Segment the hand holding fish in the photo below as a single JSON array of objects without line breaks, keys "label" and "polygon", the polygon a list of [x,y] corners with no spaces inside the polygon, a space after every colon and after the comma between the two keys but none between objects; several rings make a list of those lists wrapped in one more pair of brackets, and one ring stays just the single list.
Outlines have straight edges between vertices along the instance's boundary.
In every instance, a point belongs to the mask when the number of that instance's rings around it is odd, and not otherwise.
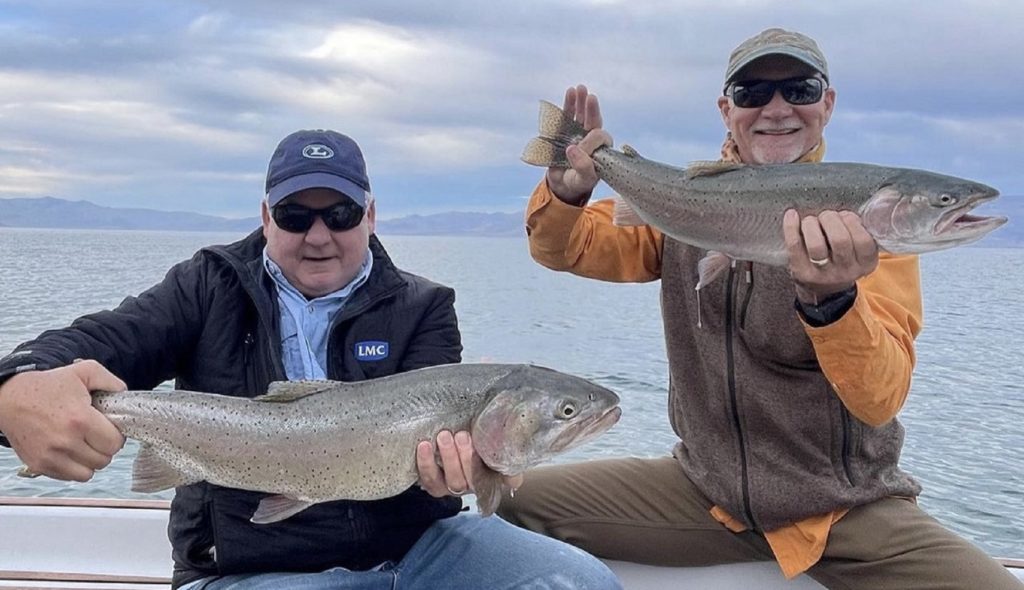
[{"label": "hand holding fish", "polygon": [[52,370],[25,372],[14,376],[0,387],[0,429],[8,439],[19,458],[26,464],[26,476],[46,475],[55,479],[84,482],[110,463],[114,454],[124,445],[124,438],[115,426],[91,404],[90,390],[124,391],[125,384],[96,361],[88,360]]},{"label": "hand holding fish", "polygon": [[[700,289],[730,268],[730,261],[743,260],[786,268],[794,258],[794,279],[807,290],[806,297],[840,291],[876,265],[878,250],[898,255],[931,252],[974,242],[1006,223],[1007,217],[973,215],[974,208],[999,196],[996,189],[977,182],[928,171],[857,163],[807,163],[748,165],[729,162],[697,162],[683,169],[646,159],[628,145],[617,151],[606,145],[588,146],[593,169],[623,200],[615,208],[615,225],[650,225],[672,238],[708,252],[698,267]],[[572,117],[555,105],[541,101],[540,134],[528,143],[521,158],[528,164],[548,167],[548,183],[560,198],[568,202],[550,167],[573,168],[578,186],[593,186],[596,181],[581,184],[582,170],[567,157],[572,144],[596,136],[581,124],[577,110]],[[794,209],[816,222],[803,229],[800,245],[789,245],[779,227],[786,209]],[[566,107],[581,108],[581,87],[566,93]],[[856,212],[855,224],[841,214],[829,221],[826,211]],[[872,237],[875,246],[865,249],[862,229]],[[583,97],[584,108],[589,112],[590,99]],[[595,118],[585,113],[584,120],[593,124]],[[568,169],[561,181],[571,178]],[[814,238],[802,243],[814,230]]]},{"label": "hand holding fish", "polygon": [[[470,434],[466,431],[461,431],[454,434],[446,430],[439,433],[436,439],[437,449],[441,464],[435,459],[434,446],[426,440],[417,445],[416,455],[420,486],[432,496],[441,497],[448,495],[460,496],[475,491],[472,485],[474,473],[487,468],[473,448]],[[519,476],[503,476],[504,483],[511,489],[516,489],[521,485],[523,478]]]},{"label": "hand holding fish", "polygon": [[878,264],[878,244],[863,226],[860,216],[853,212],[827,210],[815,215],[807,215],[801,219],[796,210],[790,209],[784,214],[783,225],[784,238],[789,258],[789,270],[795,284],[798,300],[808,304],[814,304],[830,295],[852,287],[857,280],[873,272]]},{"label": "hand holding fish", "polygon": [[[23,375],[49,379],[45,387],[28,391],[48,402],[37,411],[50,419],[43,424],[50,431],[16,429],[33,422],[24,410],[12,415],[0,404],[4,432],[11,434],[22,459],[31,459],[17,447],[28,437],[62,439],[70,430],[94,448],[84,479],[106,464],[123,441],[118,431],[140,443],[133,470],[132,490],[154,492],[204,481],[226,487],[266,493],[251,520],[261,524],[281,521],[315,504],[337,500],[373,500],[397,496],[421,480],[434,496],[474,491],[481,515],[493,514],[506,488],[519,486],[524,470],[597,437],[617,422],[621,413],[617,394],[591,381],[538,366],[478,363],[432,366],[360,382],[320,381],[284,381],[271,383],[266,394],[253,398],[182,390],[124,391],[125,385],[96,363],[86,362],[71,375],[71,397],[93,390],[91,404],[115,431],[115,439],[95,441],[82,427],[48,415],[67,415],[73,405],[43,392],[58,390],[47,371]],[[7,385],[32,382],[12,379],[0,391],[0,402],[12,403]],[[438,465],[430,440],[439,442],[442,466]],[[40,473],[55,473],[51,466],[43,464]]]},{"label": "hand holding fish", "polygon": [[568,145],[565,152],[570,168],[563,166],[549,167],[546,177],[548,185],[556,196],[564,202],[574,205],[580,205],[590,197],[594,188],[600,180],[590,155],[601,146],[613,146],[613,141],[610,135],[602,129],[602,119],[597,95],[589,94],[585,85],[580,85],[566,89],[564,108],[566,116],[581,124],[589,133],[577,144]]}]

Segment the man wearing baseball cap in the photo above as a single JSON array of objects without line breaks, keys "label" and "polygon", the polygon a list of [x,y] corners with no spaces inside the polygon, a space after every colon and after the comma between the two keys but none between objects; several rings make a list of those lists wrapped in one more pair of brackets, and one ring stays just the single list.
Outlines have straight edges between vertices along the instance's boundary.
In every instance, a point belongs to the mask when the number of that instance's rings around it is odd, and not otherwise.
[{"label": "man wearing baseball cap", "polygon": [[[397,268],[375,234],[375,204],[361,149],[351,138],[331,130],[302,130],[283,138],[270,160],[261,207],[262,227],[232,245],[207,247],[171,269],[162,282],[113,310],[83,316],[66,329],[48,331],[0,361],[0,430],[30,470],[56,479],[86,481],[109,462],[125,441],[116,428],[90,405],[90,390],[149,389],[172,377],[181,389],[245,397],[262,395],[273,381],[324,379],[358,381],[461,360],[462,349],[452,289]],[[250,588],[460,590],[520,588],[524,580],[543,588],[601,590],[621,587],[609,569],[598,560],[559,541],[514,527],[500,519],[462,513],[462,495],[471,491],[472,468],[479,463],[466,436],[443,432],[435,440],[443,469],[438,467],[430,441],[408,451],[420,470],[420,482],[397,496],[375,501],[341,501],[316,504],[274,524],[253,524],[250,519],[264,494],[200,482],[176,487],[168,530],[173,550],[173,588],[220,590]]]},{"label": "man wearing baseball cap", "polygon": [[[498,513],[516,524],[571,542],[600,557],[667,566],[698,566],[774,559],[788,578],[805,572],[827,588],[872,590],[1022,588],[1005,568],[925,514],[915,503],[921,486],[897,465],[905,431],[896,417],[909,392],[914,362],[914,339],[922,327],[922,308],[917,257],[882,255],[854,212],[827,211],[801,218],[789,210],[782,223],[790,260],[788,269],[741,261],[723,268],[724,277],[704,287],[697,299],[698,265],[707,252],[674,240],[652,227],[614,226],[611,199],[588,204],[598,180],[590,153],[613,141],[603,129],[598,99],[581,85],[566,90],[564,109],[591,133],[566,151],[571,169],[550,168],[531,198],[526,214],[531,255],[544,266],[596,279],[620,282],[662,281],[661,306],[669,365],[669,414],[679,440],[670,457],[616,459],[532,469],[513,498],[504,498]],[[727,131],[721,160],[751,165],[821,161],[825,151],[823,132],[832,114],[836,97],[825,56],[813,38],[774,27],[745,40],[730,54],[718,104]]]}]

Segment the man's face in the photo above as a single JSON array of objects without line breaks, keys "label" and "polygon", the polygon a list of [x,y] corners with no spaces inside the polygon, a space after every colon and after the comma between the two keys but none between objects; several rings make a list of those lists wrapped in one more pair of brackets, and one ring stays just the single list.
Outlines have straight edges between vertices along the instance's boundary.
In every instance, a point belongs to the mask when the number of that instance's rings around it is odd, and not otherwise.
[{"label": "man's face", "polygon": [[[790,163],[797,160],[820,143],[824,127],[829,121],[835,102],[835,90],[828,87],[819,102],[808,105],[791,105],[783,99],[780,92],[776,91],[770,102],[762,107],[750,108],[737,107],[728,96],[719,97],[718,104],[724,121],[737,145],[742,162],[750,164]],[[768,56],[752,63],[743,70],[736,81],[763,80],[781,80],[815,74],[814,70],[805,64],[784,56]]]},{"label": "man's face", "polygon": [[[344,287],[357,275],[365,259],[369,237],[375,230],[375,204],[371,201],[365,215],[359,225],[349,230],[332,232],[318,215],[307,232],[293,233],[281,229],[273,219],[265,199],[261,208],[263,228],[269,256],[278,265],[289,282],[308,298],[323,296]],[[315,209],[325,208],[349,198],[336,191],[324,188],[315,188],[300,191],[289,196],[281,203],[293,203]]]}]

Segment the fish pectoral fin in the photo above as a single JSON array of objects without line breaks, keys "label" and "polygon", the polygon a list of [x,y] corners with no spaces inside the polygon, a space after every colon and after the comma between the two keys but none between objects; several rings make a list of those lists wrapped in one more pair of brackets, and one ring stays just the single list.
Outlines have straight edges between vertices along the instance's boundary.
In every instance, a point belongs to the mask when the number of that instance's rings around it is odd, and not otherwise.
[{"label": "fish pectoral fin", "polygon": [[148,444],[143,444],[139,451],[133,464],[132,491],[146,493],[151,493],[173,488],[182,485],[194,483],[201,480],[190,476],[169,463],[157,453],[153,446]]},{"label": "fish pectoral fin", "polygon": [[267,524],[282,521],[298,513],[315,504],[314,502],[310,502],[282,495],[274,495],[262,499],[250,520],[255,524]]},{"label": "fish pectoral fin", "polygon": [[282,403],[286,403],[335,388],[346,386],[344,382],[325,380],[304,380],[300,381],[277,381],[270,384],[266,394],[252,398],[256,401]]},{"label": "fish pectoral fin", "polygon": [[685,170],[687,178],[691,179],[704,176],[712,176],[739,169],[745,166],[743,164],[715,161],[698,161],[690,164]]},{"label": "fish pectoral fin", "polygon": [[709,250],[701,259],[698,263],[698,273],[699,279],[696,288],[698,290],[711,283],[725,271],[732,264],[732,259],[726,255],[717,251]]},{"label": "fish pectoral fin", "polygon": [[477,499],[478,512],[484,517],[491,516],[496,510],[504,493],[510,489],[501,473],[485,467],[484,469],[474,471],[473,486]]},{"label": "fish pectoral fin", "polygon": [[616,196],[614,201],[613,218],[614,225],[619,226],[642,226],[647,224],[639,215],[632,206],[619,196]]}]

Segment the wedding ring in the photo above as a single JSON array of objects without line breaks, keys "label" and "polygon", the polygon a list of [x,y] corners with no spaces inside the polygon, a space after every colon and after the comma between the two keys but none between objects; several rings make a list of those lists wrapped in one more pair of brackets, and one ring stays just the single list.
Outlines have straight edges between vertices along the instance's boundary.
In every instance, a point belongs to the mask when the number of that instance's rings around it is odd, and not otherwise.
[{"label": "wedding ring", "polygon": [[446,485],[447,490],[451,495],[459,497],[462,496],[468,492],[465,490],[457,491]]},{"label": "wedding ring", "polygon": [[818,267],[823,267],[829,264],[831,258],[818,259],[809,258],[810,262],[814,265]]}]

